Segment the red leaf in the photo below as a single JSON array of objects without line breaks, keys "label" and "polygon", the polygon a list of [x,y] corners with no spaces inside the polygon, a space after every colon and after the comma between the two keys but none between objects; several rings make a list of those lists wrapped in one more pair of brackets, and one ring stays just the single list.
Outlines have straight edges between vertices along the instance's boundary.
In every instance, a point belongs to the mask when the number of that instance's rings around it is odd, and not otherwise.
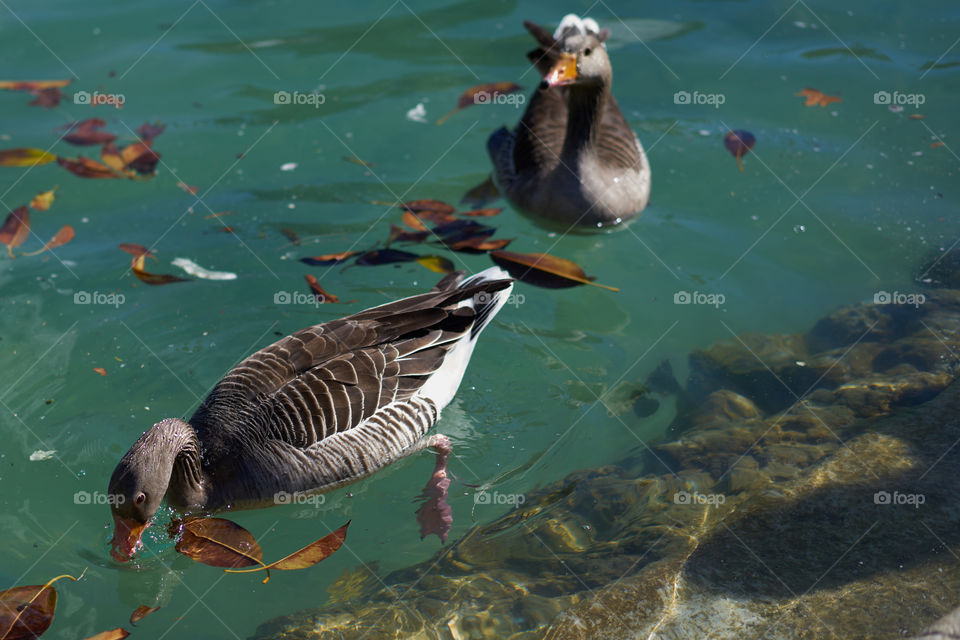
[{"label": "red leaf", "polygon": [[20,206],[9,214],[0,230],[0,242],[7,246],[9,257],[14,258],[12,249],[20,246],[29,234],[30,228],[29,209],[25,206]]},{"label": "red leaf", "polygon": [[310,274],[304,276],[316,300],[321,303],[338,303],[339,301],[338,297],[324,290],[320,285],[316,277]]},{"label": "red leaf", "polygon": [[88,146],[104,144],[112,141],[116,139],[116,135],[103,131],[99,130],[107,124],[104,120],[97,118],[93,118],[82,121],[71,123],[60,128],[66,128],[71,130],[61,138],[65,141],[76,146]]},{"label": "red leaf", "polygon": [[71,225],[64,225],[55,235],[52,239],[45,244],[40,250],[22,254],[25,256],[32,256],[57,247],[62,246],[70,242],[74,238],[75,232]]}]

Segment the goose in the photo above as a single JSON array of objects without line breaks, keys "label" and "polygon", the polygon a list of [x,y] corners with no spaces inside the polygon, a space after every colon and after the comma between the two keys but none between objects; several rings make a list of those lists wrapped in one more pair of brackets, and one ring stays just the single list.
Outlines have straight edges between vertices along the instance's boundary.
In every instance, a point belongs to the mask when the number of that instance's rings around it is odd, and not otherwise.
[{"label": "goose", "polygon": [[422,538],[433,532],[445,543],[453,518],[445,499],[449,481],[445,465],[450,452],[450,441],[443,435],[426,435],[457,391],[479,335],[506,302],[514,283],[506,272],[495,266],[465,279],[463,271],[446,275],[431,291],[372,308],[347,317],[302,329],[248,356],[220,380],[188,421],[176,418],[162,419],[142,434],[117,465],[108,483],[114,530],[110,551],[116,561],[127,562],[142,545],[142,536],[164,499],[172,508],[188,514],[263,507],[281,503],[278,496],[326,492],[368,476],[400,458],[431,446],[437,454],[436,468],[421,497],[425,499],[418,512]]},{"label": "goose", "polygon": [[540,46],[526,55],[544,77],[515,130],[500,127],[489,138],[486,146],[493,165],[493,182],[517,210],[557,223],[599,227],[619,224],[634,217],[648,204],[651,181],[650,167],[641,143],[623,116],[611,91],[612,69],[604,44],[610,30],[599,28],[595,20],[567,15],[552,36],[543,28],[529,21],[523,23]]}]

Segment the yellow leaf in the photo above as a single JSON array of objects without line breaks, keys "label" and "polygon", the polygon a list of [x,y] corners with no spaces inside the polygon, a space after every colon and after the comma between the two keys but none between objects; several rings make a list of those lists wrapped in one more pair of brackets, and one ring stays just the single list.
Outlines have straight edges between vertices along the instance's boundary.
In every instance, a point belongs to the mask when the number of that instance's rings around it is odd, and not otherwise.
[{"label": "yellow leaf", "polygon": [[54,193],[57,188],[56,185],[54,188],[48,191],[38,193],[30,202],[30,206],[36,210],[45,211],[49,209],[55,198]]},{"label": "yellow leaf", "polygon": [[30,148],[16,148],[7,150],[0,151],[0,166],[11,166],[15,167],[34,166],[46,164],[57,160],[57,155],[38,149]]}]

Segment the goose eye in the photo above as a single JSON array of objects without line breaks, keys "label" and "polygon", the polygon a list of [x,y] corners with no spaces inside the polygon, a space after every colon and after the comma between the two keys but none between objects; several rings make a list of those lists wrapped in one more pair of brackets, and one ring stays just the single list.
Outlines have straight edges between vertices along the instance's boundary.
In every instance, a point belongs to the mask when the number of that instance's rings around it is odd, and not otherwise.
[{"label": "goose eye", "polygon": [[587,56],[588,56],[592,53],[592,49],[590,48],[586,48],[584,51],[584,55]]},{"label": "goose eye", "polygon": [[146,498],[145,494],[141,492],[135,497],[135,502],[137,505],[141,505],[145,502]]}]

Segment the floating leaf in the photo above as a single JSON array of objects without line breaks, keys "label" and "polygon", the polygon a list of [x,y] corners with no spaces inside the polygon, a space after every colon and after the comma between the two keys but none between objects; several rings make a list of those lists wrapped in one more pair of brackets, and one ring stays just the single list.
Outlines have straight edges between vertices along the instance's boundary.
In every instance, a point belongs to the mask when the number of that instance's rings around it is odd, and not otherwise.
[{"label": "floating leaf", "polygon": [[104,145],[101,149],[101,159],[106,166],[116,172],[123,172],[126,168],[127,164],[124,160],[120,151],[112,141]]},{"label": "floating leaf", "polygon": [[426,225],[411,211],[408,210],[403,213],[402,220],[408,227],[420,232],[427,231]]},{"label": "floating leaf", "polygon": [[37,585],[14,587],[0,592],[0,640],[32,640],[43,634],[52,623],[57,603],[57,592],[51,585],[60,579],[67,578],[74,582],[79,579],[68,575],[61,575],[50,580],[44,585]]},{"label": "floating leaf", "polygon": [[37,106],[49,109],[59,105],[62,99],[63,95],[59,88],[50,88],[46,89],[35,90],[30,92],[35,98],[27,104],[30,106]]},{"label": "floating leaf", "polygon": [[156,261],[156,258],[153,252],[142,245],[131,243],[122,243],[117,246],[122,250],[136,257],[141,256],[153,257]]},{"label": "floating leaf", "polygon": [[148,145],[151,144],[153,139],[165,131],[165,125],[158,122],[153,124],[145,123],[136,130],[136,133],[142,142]]},{"label": "floating leaf", "polygon": [[323,266],[334,265],[344,261],[361,252],[357,251],[347,251],[339,253],[327,254],[318,256],[301,258],[300,261],[306,264],[314,266]]},{"label": "floating leaf", "polygon": [[355,156],[343,156],[342,159],[348,162],[369,168],[376,166],[374,163],[368,162],[361,159]]},{"label": "floating leaf", "polygon": [[194,560],[211,566],[232,568],[262,565],[262,550],[250,532],[234,522],[220,518],[195,518],[182,521],[173,521],[170,526],[172,532],[179,532],[181,536],[175,546],[176,551]]},{"label": "floating leaf", "polygon": [[48,191],[38,193],[30,202],[30,206],[36,210],[43,211],[49,210],[55,198],[54,194],[57,188],[56,185],[54,188]]},{"label": "floating leaf", "polygon": [[101,632],[86,639],[87,640],[123,640],[129,636],[129,632],[122,628],[117,628],[110,630]]},{"label": "floating leaf", "polygon": [[724,144],[728,151],[736,157],[739,168],[744,173],[744,169],[741,160],[742,156],[746,155],[753,147],[756,141],[755,136],[747,130],[730,130],[724,138]]},{"label": "floating leaf", "polygon": [[80,155],[77,159],[58,157],[56,159],[59,164],[73,174],[83,178],[102,179],[120,178],[124,175],[112,169],[109,166]]},{"label": "floating leaf", "polygon": [[448,248],[455,251],[461,251],[469,253],[482,253],[502,249],[511,243],[513,239],[505,239],[489,240],[483,237],[474,237],[447,244]]},{"label": "floating leaf", "polygon": [[196,195],[199,189],[199,187],[187,184],[183,182],[178,182],[177,186],[186,192],[191,195]]},{"label": "floating leaf", "polygon": [[286,237],[290,243],[299,246],[301,242],[300,236],[294,231],[286,228],[280,229],[280,233]]},{"label": "floating leaf", "polygon": [[108,376],[106,370],[102,367],[96,367],[92,369],[94,370],[93,371],[99,374],[104,377]]},{"label": "floating leaf", "polygon": [[14,257],[12,249],[20,246],[29,234],[30,230],[29,209],[25,206],[21,206],[11,212],[7,217],[2,227],[0,227],[0,242],[8,247],[8,253],[11,258]]},{"label": "floating leaf", "polygon": [[459,216],[478,217],[490,217],[495,216],[502,212],[503,208],[482,208],[460,213]]},{"label": "floating leaf", "polygon": [[41,249],[37,251],[21,254],[25,256],[32,256],[57,247],[62,246],[70,242],[74,237],[75,233],[73,227],[69,225],[64,225],[55,235],[52,239],[45,244]]},{"label": "floating leaf", "polygon": [[163,285],[178,282],[186,282],[191,280],[181,278],[167,274],[155,274],[149,273],[144,270],[145,255],[142,254],[133,258],[131,269],[136,277],[147,284],[152,285]]},{"label": "floating leaf", "polygon": [[[148,143],[140,142],[135,142],[121,150],[121,155],[127,167],[139,174],[153,174],[161,156],[151,148]],[[196,190],[191,193],[195,194]]]},{"label": "floating leaf", "polygon": [[268,575],[264,583],[269,579],[269,570],[297,570],[311,567],[326,559],[341,547],[345,539],[350,521],[335,531],[289,555],[268,565],[254,569],[237,570],[229,569],[224,570],[229,573],[247,573],[267,569]]},{"label": "floating leaf", "polygon": [[362,254],[356,259],[355,264],[365,266],[374,266],[402,262],[409,262],[418,260],[421,256],[417,254],[388,248],[388,249],[371,250]]},{"label": "floating leaf", "polygon": [[485,181],[470,189],[461,199],[460,203],[471,207],[478,208],[484,207],[487,204],[500,198],[500,192],[490,176]]},{"label": "floating leaf", "polygon": [[310,274],[306,274],[304,277],[310,288],[315,300],[321,303],[338,303],[339,301],[338,297],[324,290],[320,285],[316,277]]},{"label": "floating leaf", "polygon": [[547,254],[525,254],[502,251],[494,251],[489,254],[494,262],[506,270],[512,276],[521,281],[537,286],[548,288],[563,288],[586,284],[603,288],[613,291],[619,291],[619,289],[595,283],[588,277],[580,266],[571,261]]},{"label": "floating leaf", "polygon": [[464,91],[459,98],[456,107],[437,121],[438,126],[442,124],[450,117],[458,111],[475,104],[488,104],[494,102],[497,96],[513,93],[522,89],[521,86],[511,82],[495,82],[474,86]]},{"label": "floating leaf", "polygon": [[40,81],[0,81],[0,89],[9,90],[32,91],[36,91],[53,88],[60,88],[69,85],[72,79],[64,80]]},{"label": "floating leaf", "polygon": [[842,102],[841,97],[827,95],[816,89],[810,88],[806,88],[795,94],[795,96],[801,96],[807,98],[803,106],[818,106],[825,107],[834,102]]},{"label": "floating leaf", "polygon": [[425,212],[433,212],[445,214],[452,214],[456,211],[453,206],[441,201],[429,199],[422,199],[403,203],[400,206],[407,211],[417,214]]},{"label": "floating leaf", "polygon": [[68,133],[63,135],[62,138],[65,142],[78,146],[88,146],[105,144],[114,141],[117,135],[104,131],[99,130],[107,124],[104,120],[97,118],[92,118],[86,120],[70,123],[60,128],[63,129],[69,129]]},{"label": "floating leaf", "polygon": [[454,264],[448,259],[441,256],[431,255],[423,256],[417,258],[416,262],[422,266],[432,271],[439,273],[452,273],[455,269]]},{"label": "floating leaf", "polygon": [[198,278],[212,280],[233,280],[237,278],[236,273],[221,271],[214,271],[206,269],[189,259],[185,258],[177,258],[172,261],[173,265],[181,268],[189,275],[194,276]]},{"label": "floating leaf", "polygon": [[147,616],[161,608],[160,606],[152,607],[141,605],[133,611],[130,617],[130,622],[133,626]]},{"label": "floating leaf", "polygon": [[945,146],[945,143],[941,141],[937,141],[930,144],[930,148],[937,148]]},{"label": "floating leaf", "polygon": [[46,164],[58,160],[57,156],[48,152],[39,149],[31,148],[16,148],[7,150],[0,151],[0,166],[20,167],[35,166]]},{"label": "floating leaf", "polygon": [[234,211],[226,211],[222,212],[214,213],[208,215],[203,218],[205,219],[218,218],[224,216],[233,214],[237,213]]},{"label": "floating leaf", "polygon": [[412,242],[417,243],[422,242],[430,235],[428,231],[417,231],[411,232],[395,225],[391,224],[391,231],[386,244],[389,245],[394,242]]}]

